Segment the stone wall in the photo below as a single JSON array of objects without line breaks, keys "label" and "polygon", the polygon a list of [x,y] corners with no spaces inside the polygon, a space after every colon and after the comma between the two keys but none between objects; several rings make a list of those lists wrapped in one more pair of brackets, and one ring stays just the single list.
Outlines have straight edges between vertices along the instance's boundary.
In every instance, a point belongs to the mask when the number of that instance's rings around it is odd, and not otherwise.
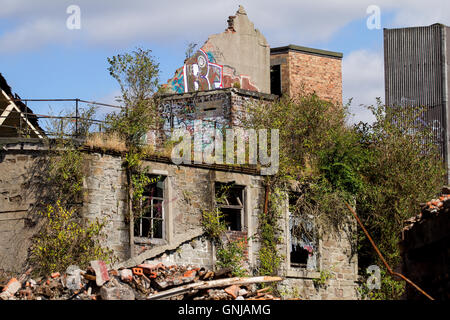
[{"label": "stone wall", "polygon": [[[324,239],[319,240],[319,245],[318,266],[313,270],[308,270],[305,268],[292,268],[285,264],[283,266],[282,275],[286,278],[280,283],[279,288],[286,296],[308,300],[352,300],[358,298],[357,285],[358,275],[357,260],[357,256],[351,252],[351,244],[346,236],[324,235]],[[318,279],[326,274],[326,279],[324,283],[315,283],[313,279]]]},{"label": "stone wall", "polygon": [[213,244],[205,237],[201,236],[186,242],[180,245],[174,250],[169,250],[151,259],[147,259],[146,262],[152,264],[162,263],[166,265],[188,265],[203,266],[212,269],[215,262]]},{"label": "stone wall", "polygon": [[[202,210],[212,208],[214,196],[214,182],[230,183],[245,186],[244,197],[243,228],[242,232],[230,232],[229,236],[233,239],[249,238],[246,254],[247,259],[246,263],[252,270],[258,266],[258,217],[263,209],[265,190],[263,184],[263,177],[257,174],[239,172],[239,168],[191,165],[174,165],[168,160],[145,159],[144,164],[152,174],[165,176],[165,234],[163,238],[147,241],[134,237],[133,229],[128,222],[126,175],[122,166],[122,158],[118,155],[87,151],[86,178],[84,182],[85,194],[83,201],[83,216],[88,219],[106,219],[106,237],[103,243],[106,247],[112,248],[121,260],[115,267],[131,267],[146,261],[173,264],[191,264],[212,267],[215,263],[215,248],[205,237],[201,225]],[[38,162],[45,161],[46,149],[44,145],[22,144],[7,145],[0,158],[0,192],[1,196],[0,211],[0,269],[19,272],[24,271],[31,236],[39,229],[33,214],[38,196],[43,190],[30,188],[30,179],[36,179],[43,167]],[[288,296],[309,299],[356,299],[355,283],[357,272],[357,259],[351,253],[351,246],[346,232],[339,235],[324,234],[319,241],[317,269],[309,270],[298,268],[292,269],[285,263],[280,270],[285,279],[279,287]],[[313,279],[320,277],[320,271],[329,271],[333,276],[321,287],[314,286]],[[279,235],[285,240],[279,247],[281,254],[288,253],[287,221],[283,221],[284,231]]]},{"label": "stone wall", "polygon": [[281,65],[281,80],[282,92],[292,97],[296,96],[304,90],[307,93],[315,92],[322,99],[342,104],[342,54],[338,53],[321,50],[290,45],[290,46],[271,49],[271,65]]},{"label": "stone wall", "polygon": [[[257,226],[254,218],[258,213],[264,190],[262,186],[263,177],[233,172],[228,172],[190,166],[176,166],[172,164],[150,161],[145,161],[144,165],[148,167],[150,173],[159,174],[166,176],[165,182],[167,190],[167,201],[164,208],[167,219],[166,224],[166,236],[164,241],[154,244],[143,243],[135,239],[133,247],[133,256],[132,261],[140,261],[156,259],[167,259],[171,261],[179,261],[185,258],[189,261],[194,261],[189,258],[190,246],[192,242],[201,243],[205,240],[200,240],[203,233],[201,226],[202,210],[212,209],[214,201],[214,182],[221,182],[225,183],[233,182],[237,185],[245,186],[245,206],[243,232],[239,234],[241,238],[245,236],[255,234]],[[214,263],[214,255],[211,246],[200,245],[204,253],[197,258],[210,265]],[[166,256],[160,256],[166,251]],[[187,255],[179,254],[185,251]]]},{"label": "stone wall", "polygon": [[[24,271],[29,248],[31,244],[30,238],[35,234],[39,228],[38,220],[34,214],[38,208],[36,206],[37,190],[32,187],[29,183],[31,177],[40,175],[39,168],[42,168],[38,164],[40,152],[33,150],[20,150],[24,145],[16,144],[7,150],[0,151],[0,268],[8,271],[19,272]],[[32,149],[36,148],[36,145],[28,145]]]},{"label": "stone wall", "polygon": [[129,225],[126,220],[127,214],[127,183],[125,171],[122,165],[123,161],[121,157],[96,153],[89,153],[88,157],[85,182],[84,187],[83,216],[88,219],[93,220],[97,218],[101,220],[105,219],[107,223],[104,230],[107,238],[102,243],[113,250],[120,260],[127,259],[130,255],[130,250]]}]

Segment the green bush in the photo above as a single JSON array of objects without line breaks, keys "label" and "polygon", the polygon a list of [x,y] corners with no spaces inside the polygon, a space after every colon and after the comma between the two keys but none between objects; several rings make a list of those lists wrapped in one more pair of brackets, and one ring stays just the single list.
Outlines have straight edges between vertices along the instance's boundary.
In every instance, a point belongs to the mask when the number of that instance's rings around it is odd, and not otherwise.
[{"label": "green bush", "polygon": [[209,238],[216,242],[220,242],[220,236],[226,232],[226,227],[225,223],[221,220],[223,216],[221,212],[218,208],[211,210],[203,210],[202,215],[202,226],[206,233]]},{"label": "green bush", "polygon": [[69,265],[77,265],[83,268],[88,267],[90,260],[103,260],[108,263],[114,260],[112,250],[104,248],[100,245],[100,241],[104,224],[98,221],[82,223],[81,219],[76,216],[74,209],[68,210],[61,206],[60,201],[57,201],[56,206],[48,205],[47,210],[39,213],[41,217],[45,219],[43,228],[33,239],[33,243],[31,249],[30,261],[34,267],[34,271],[41,275],[47,275],[52,272],[64,272]]},{"label": "green bush", "polygon": [[231,268],[231,272],[233,276],[238,277],[243,277],[248,275],[246,270],[243,266],[243,262],[245,258],[244,253],[245,255],[246,239],[235,241],[230,241],[225,245],[221,245],[217,250],[216,256],[217,260],[217,265],[221,268]]}]

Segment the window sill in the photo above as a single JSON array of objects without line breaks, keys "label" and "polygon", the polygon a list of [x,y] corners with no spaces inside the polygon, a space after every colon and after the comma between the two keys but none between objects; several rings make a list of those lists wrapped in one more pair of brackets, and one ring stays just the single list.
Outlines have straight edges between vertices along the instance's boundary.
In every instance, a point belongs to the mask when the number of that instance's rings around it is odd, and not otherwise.
[{"label": "window sill", "polygon": [[149,238],[135,237],[134,240],[134,244],[140,245],[144,244],[161,245],[166,245],[167,243],[167,241],[165,239]]},{"label": "window sill", "polygon": [[291,278],[305,278],[310,279],[319,278],[320,276],[320,272],[309,270],[304,269],[306,268],[293,268],[291,267],[287,269],[286,273],[286,277]]}]

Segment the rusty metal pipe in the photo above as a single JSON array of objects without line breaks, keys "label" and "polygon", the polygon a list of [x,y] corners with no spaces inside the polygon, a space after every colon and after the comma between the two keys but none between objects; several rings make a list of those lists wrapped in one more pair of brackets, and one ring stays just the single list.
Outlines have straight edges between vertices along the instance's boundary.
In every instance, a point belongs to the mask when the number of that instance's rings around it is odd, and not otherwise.
[{"label": "rusty metal pipe", "polygon": [[353,209],[349,204],[345,202],[346,205],[352,214],[355,218],[372,245],[375,250],[390,274],[398,277],[405,281],[412,286],[421,293],[431,300],[436,300],[433,298],[408,278],[401,274],[393,271],[387,262],[384,258],[377,246],[375,244],[371,237],[354,210]]}]

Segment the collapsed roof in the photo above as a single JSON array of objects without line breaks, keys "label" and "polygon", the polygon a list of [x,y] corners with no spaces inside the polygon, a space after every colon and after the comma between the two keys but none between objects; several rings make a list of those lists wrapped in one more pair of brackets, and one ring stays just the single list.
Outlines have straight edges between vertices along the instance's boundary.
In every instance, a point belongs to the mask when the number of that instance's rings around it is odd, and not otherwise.
[{"label": "collapsed roof", "polygon": [[32,110],[23,103],[18,95],[12,92],[11,88],[1,73],[0,74],[0,137],[17,137],[25,135],[31,138],[42,138],[45,134],[38,122],[38,117],[34,114]]}]

